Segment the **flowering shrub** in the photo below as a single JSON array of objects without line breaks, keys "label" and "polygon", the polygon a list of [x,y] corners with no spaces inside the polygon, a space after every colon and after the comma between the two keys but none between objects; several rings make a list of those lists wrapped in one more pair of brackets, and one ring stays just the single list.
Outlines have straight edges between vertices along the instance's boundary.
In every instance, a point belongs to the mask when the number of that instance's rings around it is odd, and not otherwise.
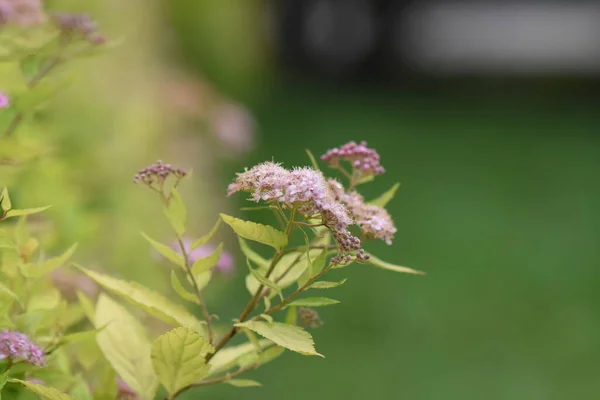
[{"label": "flowering shrub", "polygon": [[[238,174],[228,188],[228,196],[245,193],[256,208],[273,212],[273,227],[221,213],[210,232],[197,238],[190,232],[188,213],[179,189],[190,172],[160,161],[138,171],[132,181],[156,197],[173,232],[173,241],[165,244],[142,233],[149,246],[171,265],[170,282],[177,301],[135,282],[123,280],[71,261],[78,245],[73,245],[58,256],[48,256],[33,232],[33,222],[42,220],[46,207],[19,209],[5,186],[0,195],[0,392],[4,399],[19,398],[25,389],[45,399],[174,399],[188,390],[221,383],[240,387],[261,386],[242,375],[272,361],[287,350],[307,356],[319,356],[309,330],[324,325],[315,308],[336,305],[340,301],[311,293],[334,289],[347,281],[323,279],[331,273],[357,263],[414,275],[421,272],[382,261],[365,250],[364,246],[375,239],[391,244],[397,229],[385,207],[398,189],[398,184],[377,198],[367,202],[357,189],[384,172],[378,153],[364,142],[352,142],[326,152],[321,159],[331,168],[340,172],[348,181],[327,178],[310,152],[311,167],[288,169],[275,162],[265,162]],[[11,39],[6,55],[27,64],[22,72],[28,77],[25,91],[13,97],[10,93],[0,93],[0,162],[11,164],[21,149],[16,133],[23,121],[36,113],[34,105],[49,98],[45,80],[54,69],[73,58],[91,54],[107,43],[88,16],[60,13],[48,19],[40,10],[38,1],[0,0],[0,34]],[[212,312],[217,306],[206,302],[205,293],[214,272],[230,272],[235,260],[219,245],[210,243],[224,222],[237,237],[245,266],[249,269],[245,281],[250,299],[230,323],[222,323]],[[148,316],[162,323],[159,336],[142,323]],[[238,335],[246,337],[242,344],[231,345],[231,339]]]}]

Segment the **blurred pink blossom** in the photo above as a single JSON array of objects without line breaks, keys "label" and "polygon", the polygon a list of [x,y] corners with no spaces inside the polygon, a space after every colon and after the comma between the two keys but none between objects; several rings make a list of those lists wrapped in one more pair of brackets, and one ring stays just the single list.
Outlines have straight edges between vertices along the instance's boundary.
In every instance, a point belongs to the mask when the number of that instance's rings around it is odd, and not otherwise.
[{"label": "blurred pink blossom", "polygon": [[5,93],[1,92],[0,93],[0,109],[7,108],[11,105],[10,104],[8,97]]},{"label": "blurred pink blossom", "polygon": [[246,153],[252,149],[254,145],[255,137],[256,123],[252,115],[243,106],[229,102],[215,108],[211,118],[212,129],[217,139],[221,141],[224,146],[234,154]]}]

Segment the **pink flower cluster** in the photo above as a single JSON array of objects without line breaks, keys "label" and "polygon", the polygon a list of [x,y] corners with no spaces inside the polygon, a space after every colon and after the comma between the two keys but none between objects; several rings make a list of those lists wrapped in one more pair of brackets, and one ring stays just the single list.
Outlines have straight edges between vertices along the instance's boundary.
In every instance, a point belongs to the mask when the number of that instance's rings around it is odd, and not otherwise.
[{"label": "pink flower cluster", "polygon": [[19,332],[5,330],[0,333],[0,359],[11,359],[9,360],[21,359],[33,365],[41,366],[45,366],[45,358],[44,353],[41,349],[31,342],[25,334]]},{"label": "pink flower cluster", "polygon": [[241,191],[251,192],[251,200],[257,202],[263,201],[268,202],[277,202],[290,209],[295,208],[301,213],[308,218],[320,216],[324,224],[339,231],[344,231],[353,223],[344,206],[335,199],[322,173],[311,168],[297,168],[291,171],[287,170],[276,163],[270,162],[264,162],[238,175],[235,182],[229,185],[228,196]]},{"label": "pink flower cluster", "polygon": [[340,165],[340,159],[350,163],[355,171],[362,177],[383,174],[385,171],[380,162],[380,157],[376,150],[367,147],[367,143],[363,141],[358,144],[354,140],[338,148],[329,149],[321,158],[322,160],[332,167],[336,167]]},{"label": "pink flower cluster", "polygon": [[173,176],[177,179],[181,179],[187,175],[186,171],[180,168],[175,168],[168,164],[164,164],[160,159],[157,162],[145,168],[139,170],[137,174],[134,177],[133,182],[136,183],[141,182],[149,186],[155,183],[162,185],[169,176]]},{"label": "pink flower cluster", "polygon": [[354,191],[346,193],[342,185],[334,179],[330,179],[329,183],[333,193],[335,193],[336,199],[345,205],[352,218],[366,236],[385,241],[388,245],[391,244],[393,238],[397,230],[391,217],[385,208],[374,205],[366,204],[363,196]]}]

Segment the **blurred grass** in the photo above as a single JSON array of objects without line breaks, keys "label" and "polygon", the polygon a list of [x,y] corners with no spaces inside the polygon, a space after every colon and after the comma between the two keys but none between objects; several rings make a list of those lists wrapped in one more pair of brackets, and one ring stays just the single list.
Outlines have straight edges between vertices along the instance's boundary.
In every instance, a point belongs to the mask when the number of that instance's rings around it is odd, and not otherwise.
[{"label": "blurred grass", "polygon": [[[600,348],[596,345],[600,332],[600,296],[597,291],[600,229],[598,173],[600,166],[600,139],[597,135],[600,117],[593,105],[575,104],[567,98],[492,96],[478,99],[455,96],[414,96],[409,93],[393,95],[371,90],[329,90],[300,83],[275,91],[255,109],[263,134],[261,150],[246,165],[273,157],[289,166],[309,163],[302,149],[309,146],[316,154],[345,141],[364,139],[379,150],[388,173],[364,189],[368,197],[375,196],[398,180],[403,183],[390,209],[399,229],[394,245],[371,248],[381,258],[427,271],[425,278],[403,275],[356,265],[336,274],[350,276],[347,284],[330,293],[343,304],[320,309],[325,326],[313,332],[318,350],[326,355],[326,360],[288,354],[251,375],[266,386],[244,391],[226,386],[206,389],[211,399],[228,399],[243,395],[246,399],[384,399],[505,399],[516,400],[596,398],[600,395]],[[242,305],[247,295],[239,291],[230,301]]]}]

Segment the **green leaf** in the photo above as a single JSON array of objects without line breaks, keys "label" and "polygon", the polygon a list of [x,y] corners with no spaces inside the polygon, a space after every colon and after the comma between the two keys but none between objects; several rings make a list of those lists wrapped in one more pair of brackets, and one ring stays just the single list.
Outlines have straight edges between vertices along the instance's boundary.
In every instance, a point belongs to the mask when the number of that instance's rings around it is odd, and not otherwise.
[{"label": "green leaf", "polygon": [[191,327],[199,332],[203,332],[202,326],[202,322],[197,319],[183,307],[172,302],[161,294],[151,290],[135,282],[130,282],[121,280],[102,274],[88,270],[82,267],[78,266],[78,268],[95,281],[106,289],[121,297],[144,310],[149,314],[165,322],[175,326]]},{"label": "green leaf", "polygon": [[[251,353],[256,351],[255,345],[251,343],[246,343],[241,345],[233,346],[225,348],[216,353],[209,363],[211,366],[209,376],[215,375],[228,370],[236,366],[239,359]],[[262,351],[273,345],[271,341],[262,339],[258,341]]]},{"label": "green leaf", "polygon": [[186,225],[187,213],[186,208],[179,193],[176,188],[172,188],[171,195],[168,206],[165,207],[164,212],[172,226],[179,236],[183,235],[186,230]]},{"label": "green leaf", "polygon": [[399,266],[386,262],[372,255],[365,263],[372,265],[376,267],[393,271],[397,272],[413,274],[421,275],[425,275],[426,273],[422,271],[412,269],[407,267]]},{"label": "green leaf", "polygon": [[142,236],[150,243],[153,248],[169,260],[175,264],[185,269],[185,264],[183,256],[176,251],[170,247],[159,242],[154,240],[142,232]]},{"label": "green leaf", "polygon": [[81,291],[77,290],[76,295],[79,303],[85,315],[91,323],[95,325],[95,307],[91,300]]},{"label": "green leaf", "polygon": [[318,163],[316,159],[312,153],[309,149],[305,149],[306,152],[309,158],[314,169],[318,171],[319,169],[320,171]]},{"label": "green leaf", "polygon": [[9,378],[8,381],[12,383],[16,383],[20,384],[30,391],[40,396],[44,399],[51,400],[76,400],[68,394],[61,392],[54,388],[37,384],[28,381],[18,380],[20,379]]},{"label": "green leaf", "polygon": [[83,379],[79,377],[78,381],[75,385],[70,391],[70,395],[72,395],[75,399],[80,400],[94,400],[89,387]]},{"label": "green leaf", "polygon": [[270,226],[260,224],[235,218],[225,214],[220,214],[223,221],[233,229],[235,233],[244,238],[268,245],[278,250],[287,246],[288,239],[286,234]]},{"label": "green leaf", "polygon": [[47,260],[37,265],[33,264],[29,264],[23,265],[21,270],[24,276],[32,278],[39,278],[48,274],[65,264],[73,255],[77,248],[78,244],[76,243],[69,248],[61,255]]},{"label": "green leaf", "polygon": [[273,317],[267,314],[263,314],[265,313],[261,314],[260,313],[260,317],[264,319],[268,322],[270,323],[274,322]]},{"label": "green leaf", "polygon": [[73,76],[67,76],[60,79],[48,79],[47,77],[39,82],[35,87],[23,93],[16,101],[18,107],[20,111],[29,111],[48,101],[62,89],[68,86],[73,80]]},{"label": "green leaf", "polygon": [[253,250],[251,248],[248,244],[246,240],[238,236],[241,251],[248,259],[258,266],[259,270],[266,270],[269,266],[269,262]]},{"label": "green leaf", "polygon": [[262,384],[256,381],[247,379],[230,379],[225,381],[224,382],[224,383],[237,387],[258,387],[262,386]]},{"label": "green leaf", "polygon": [[[203,290],[209,283],[212,277],[212,270],[210,270],[199,274],[194,277],[199,290]],[[191,285],[192,283],[188,276],[188,281]]]},{"label": "green leaf", "polygon": [[356,182],[356,186],[357,185],[368,183],[374,180],[374,175],[367,175],[360,179]]},{"label": "green leaf", "polygon": [[321,297],[316,297],[312,298],[308,298],[300,299],[294,301],[289,304],[290,306],[311,307],[318,307],[337,304],[341,302],[337,300]]},{"label": "green leaf", "polygon": [[1,392],[8,380],[8,372],[10,371],[5,371],[4,373],[0,374],[0,400],[1,398]]},{"label": "green leaf", "polygon": [[297,307],[293,306],[288,306],[285,321],[285,323],[292,325],[297,325],[297,321],[298,317],[297,312]]},{"label": "green leaf", "polygon": [[208,271],[212,268],[217,265],[221,257],[224,244],[220,243],[212,254],[206,257],[197,259],[192,266],[192,272],[195,276],[207,271]]},{"label": "green leaf", "polygon": [[381,207],[385,207],[394,197],[396,193],[400,186],[400,183],[396,183],[387,191],[381,195],[377,198],[369,202],[368,204],[373,205],[375,205]]},{"label": "green leaf", "polygon": [[0,292],[2,292],[8,295],[18,302],[21,307],[23,307],[23,305],[20,300],[17,294],[15,293],[2,283],[0,281]]},{"label": "green leaf", "polygon": [[258,271],[253,268],[252,267],[249,259],[246,259],[248,268],[249,268],[253,276],[262,284],[272,289],[283,299],[283,294],[281,288],[275,283],[264,276]]},{"label": "green leaf", "polygon": [[299,327],[278,322],[270,323],[259,321],[248,321],[241,323],[236,323],[235,326],[249,329],[268,339],[281,346],[304,355],[312,355],[324,357],[315,351],[313,337],[307,332]]},{"label": "green leaf", "polygon": [[1,195],[0,196],[0,206],[3,211],[6,212],[11,209],[12,206],[10,198],[7,187],[4,187]]},{"label": "green leaf", "polygon": [[322,271],[325,266],[327,259],[328,251],[327,249],[323,249],[319,255],[313,260],[309,268],[309,277],[312,277]]},{"label": "green leaf", "polygon": [[346,281],[348,279],[344,279],[338,282],[322,281],[318,281],[309,286],[309,288],[314,289],[328,289],[337,287],[343,285]]},{"label": "green leaf", "polygon": [[151,352],[151,344],[146,335],[144,329],[130,313],[122,306],[105,294],[101,294],[97,302],[95,319],[98,326],[107,325],[105,329],[97,334],[97,342],[105,357],[123,381],[145,400],[152,400],[158,386],[158,381],[153,369],[150,356]]},{"label": "green leaf", "polygon": [[152,345],[152,349],[151,356],[154,369],[160,381],[171,395],[182,388],[206,376],[210,369],[210,365],[206,365],[205,358],[206,354],[216,351],[205,339],[193,330],[189,328],[177,328],[159,337]]},{"label": "green leaf", "polygon": [[195,241],[193,242],[192,247],[191,245],[192,250],[208,242],[214,235],[217,231],[220,226],[222,219],[219,217],[211,229],[209,233],[201,237]]},{"label": "green leaf", "polygon": [[26,209],[12,209],[6,213],[5,219],[6,218],[25,216],[35,214],[42,212],[50,208],[51,206],[49,205],[47,206],[34,208]]},{"label": "green leaf", "polygon": [[183,285],[177,276],[176,272],[173,270],[171,270],[171,286],[179,296],[183,299],[193,303],[198,304],[198,300],[196,296],[185,289]]}]

